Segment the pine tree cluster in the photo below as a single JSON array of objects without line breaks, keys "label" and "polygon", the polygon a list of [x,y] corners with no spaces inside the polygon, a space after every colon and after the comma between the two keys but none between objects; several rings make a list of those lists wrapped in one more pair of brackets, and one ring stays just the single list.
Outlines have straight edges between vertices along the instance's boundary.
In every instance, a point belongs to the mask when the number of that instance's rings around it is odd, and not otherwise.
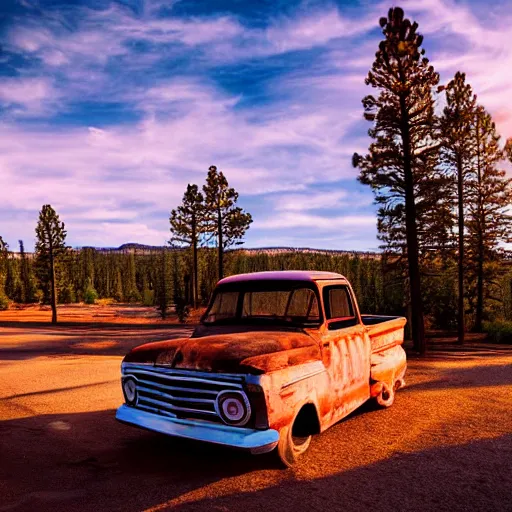
[{"label": "pine tree cluster", "polygon": [[[463,72],[458,72],[446,86],[439,86],[440,79],[425,54],[422,35],[417,32],[418,24],[407,19],[402,8],[394,7],[380,22],[384,38],[379,45],[373,64],[365,83],[378,91],[378,96],[368,95],[363,99],[364,117],[373,124],[368,133],[373,140],[366,155],[354,154],[353,163],[360,170],[359,181],[372,187],[378,206],[378,228],[385,260],[393,273],[407,282],[407,303],[415,346],[421,352],[425,351],[425,317],[447,325],[449,318],[456,319],[461,343],[464,339],[466,318],[475,330],[481,331],[483,319],[491,317],[499,301],[499,284],[503,271],[503,248],[510,236],[511,181],[502,168],[504,161],[512,156],[512,141],[502,145],[491,115],[478,102]],[[435,107],[439,99],[447,104],[442,112]]]}]

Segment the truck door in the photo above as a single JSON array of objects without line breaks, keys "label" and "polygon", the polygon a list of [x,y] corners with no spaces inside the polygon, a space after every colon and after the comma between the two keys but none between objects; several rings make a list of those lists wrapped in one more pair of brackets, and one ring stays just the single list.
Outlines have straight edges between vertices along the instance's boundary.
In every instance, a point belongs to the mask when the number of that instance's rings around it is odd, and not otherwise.
[{"label": "truck door", "polygon": [[366,330],[360,319],[350,288],[346,285],[328,285],[323,288],[323,298],[325,310],[327,330],[323,338],[323,347],[328,353],[328,358],[323,360],[327,363],[331,383],[333,420],[337,420],[353,411],[370,397],[370,345]]}]

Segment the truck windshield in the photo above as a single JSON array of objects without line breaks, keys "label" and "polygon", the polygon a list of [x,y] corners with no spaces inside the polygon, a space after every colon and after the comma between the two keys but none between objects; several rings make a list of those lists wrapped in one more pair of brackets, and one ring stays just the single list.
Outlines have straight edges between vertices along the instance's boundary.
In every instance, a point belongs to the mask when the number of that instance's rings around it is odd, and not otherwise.
[{"label": "truck windshield", "polygon": [[203,323],[207,324],[222,323],[240,323],[266,322],[300,324],[317,324],[320,320],[317,296],[311,288],[302,287],[289,289],[267,290],[225,290],[220,290],[216,292],[213,302],[203,318]]}]

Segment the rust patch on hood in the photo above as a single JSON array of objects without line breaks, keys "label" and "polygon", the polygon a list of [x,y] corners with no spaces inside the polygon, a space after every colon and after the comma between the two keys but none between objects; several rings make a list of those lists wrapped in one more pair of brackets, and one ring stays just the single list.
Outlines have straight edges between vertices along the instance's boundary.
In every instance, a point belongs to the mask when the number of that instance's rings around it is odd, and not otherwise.
[{"label": "rust patch on hood", "polygon": [[133,363],[172,364],[177,350],[180,346],[188,340],[188,338],[179,338],[171,340],[147,343],[134,348],[126,355],[123,361]]},{"label": "rust patch on hood", "polygon": [[250,357],[242,361],[243,365],[254,370],[252,373],[266,373],[287,368],[301,364],[321,359],[321,354],[318,345],[315,344],[287,350],[277,353],[266,354]]},{"label": "rust patch on hood", "polygon": [[254,373],[258,374],[320,358],[320,352],[316,341],[303,331],[297,330],[243,330],[238,329],[237,332],[228,332],[150,343],[135,348],[125,357],[124,362],[152,363],[156,365],[164,365],[172,368],[231,373]]}]

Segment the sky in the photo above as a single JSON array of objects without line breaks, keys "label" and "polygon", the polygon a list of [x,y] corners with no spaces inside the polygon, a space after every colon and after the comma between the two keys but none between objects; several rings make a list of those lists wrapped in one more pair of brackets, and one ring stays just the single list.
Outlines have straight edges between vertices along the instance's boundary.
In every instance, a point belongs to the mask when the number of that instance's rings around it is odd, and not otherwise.
[{"label": "sky", "polygon": [[[33,248],[38,213],[44,203],[53,205],[66,225],[68,245],[113,247],[129,242],[163,246],[169,238],[169,212],[179,204],[188,182],[203,185],[209,165],[216,165],[240,194],[239,205],[251,213],[254,220],[244,240],[247,247],[289,246],[352,250],[377,250],[376,210],[370,188],[357,183],[357,172],[350,163],[353,152],[364,153],[369,143],[361,99],[373,91],[363,83],[382,35],[377,22],[394,3],[369,1],[199,0],[117,0],[0,0],[0,234],[14,251],[22,238],[27,249]],[[512,1],[403,0],[399,4],[410,18],[418,21],[427,55],[445,83],[459,70],[465,72],[481,103],[492,113],[504,140],[512,135],[512,51],[509,28],[512,22]]]}]

